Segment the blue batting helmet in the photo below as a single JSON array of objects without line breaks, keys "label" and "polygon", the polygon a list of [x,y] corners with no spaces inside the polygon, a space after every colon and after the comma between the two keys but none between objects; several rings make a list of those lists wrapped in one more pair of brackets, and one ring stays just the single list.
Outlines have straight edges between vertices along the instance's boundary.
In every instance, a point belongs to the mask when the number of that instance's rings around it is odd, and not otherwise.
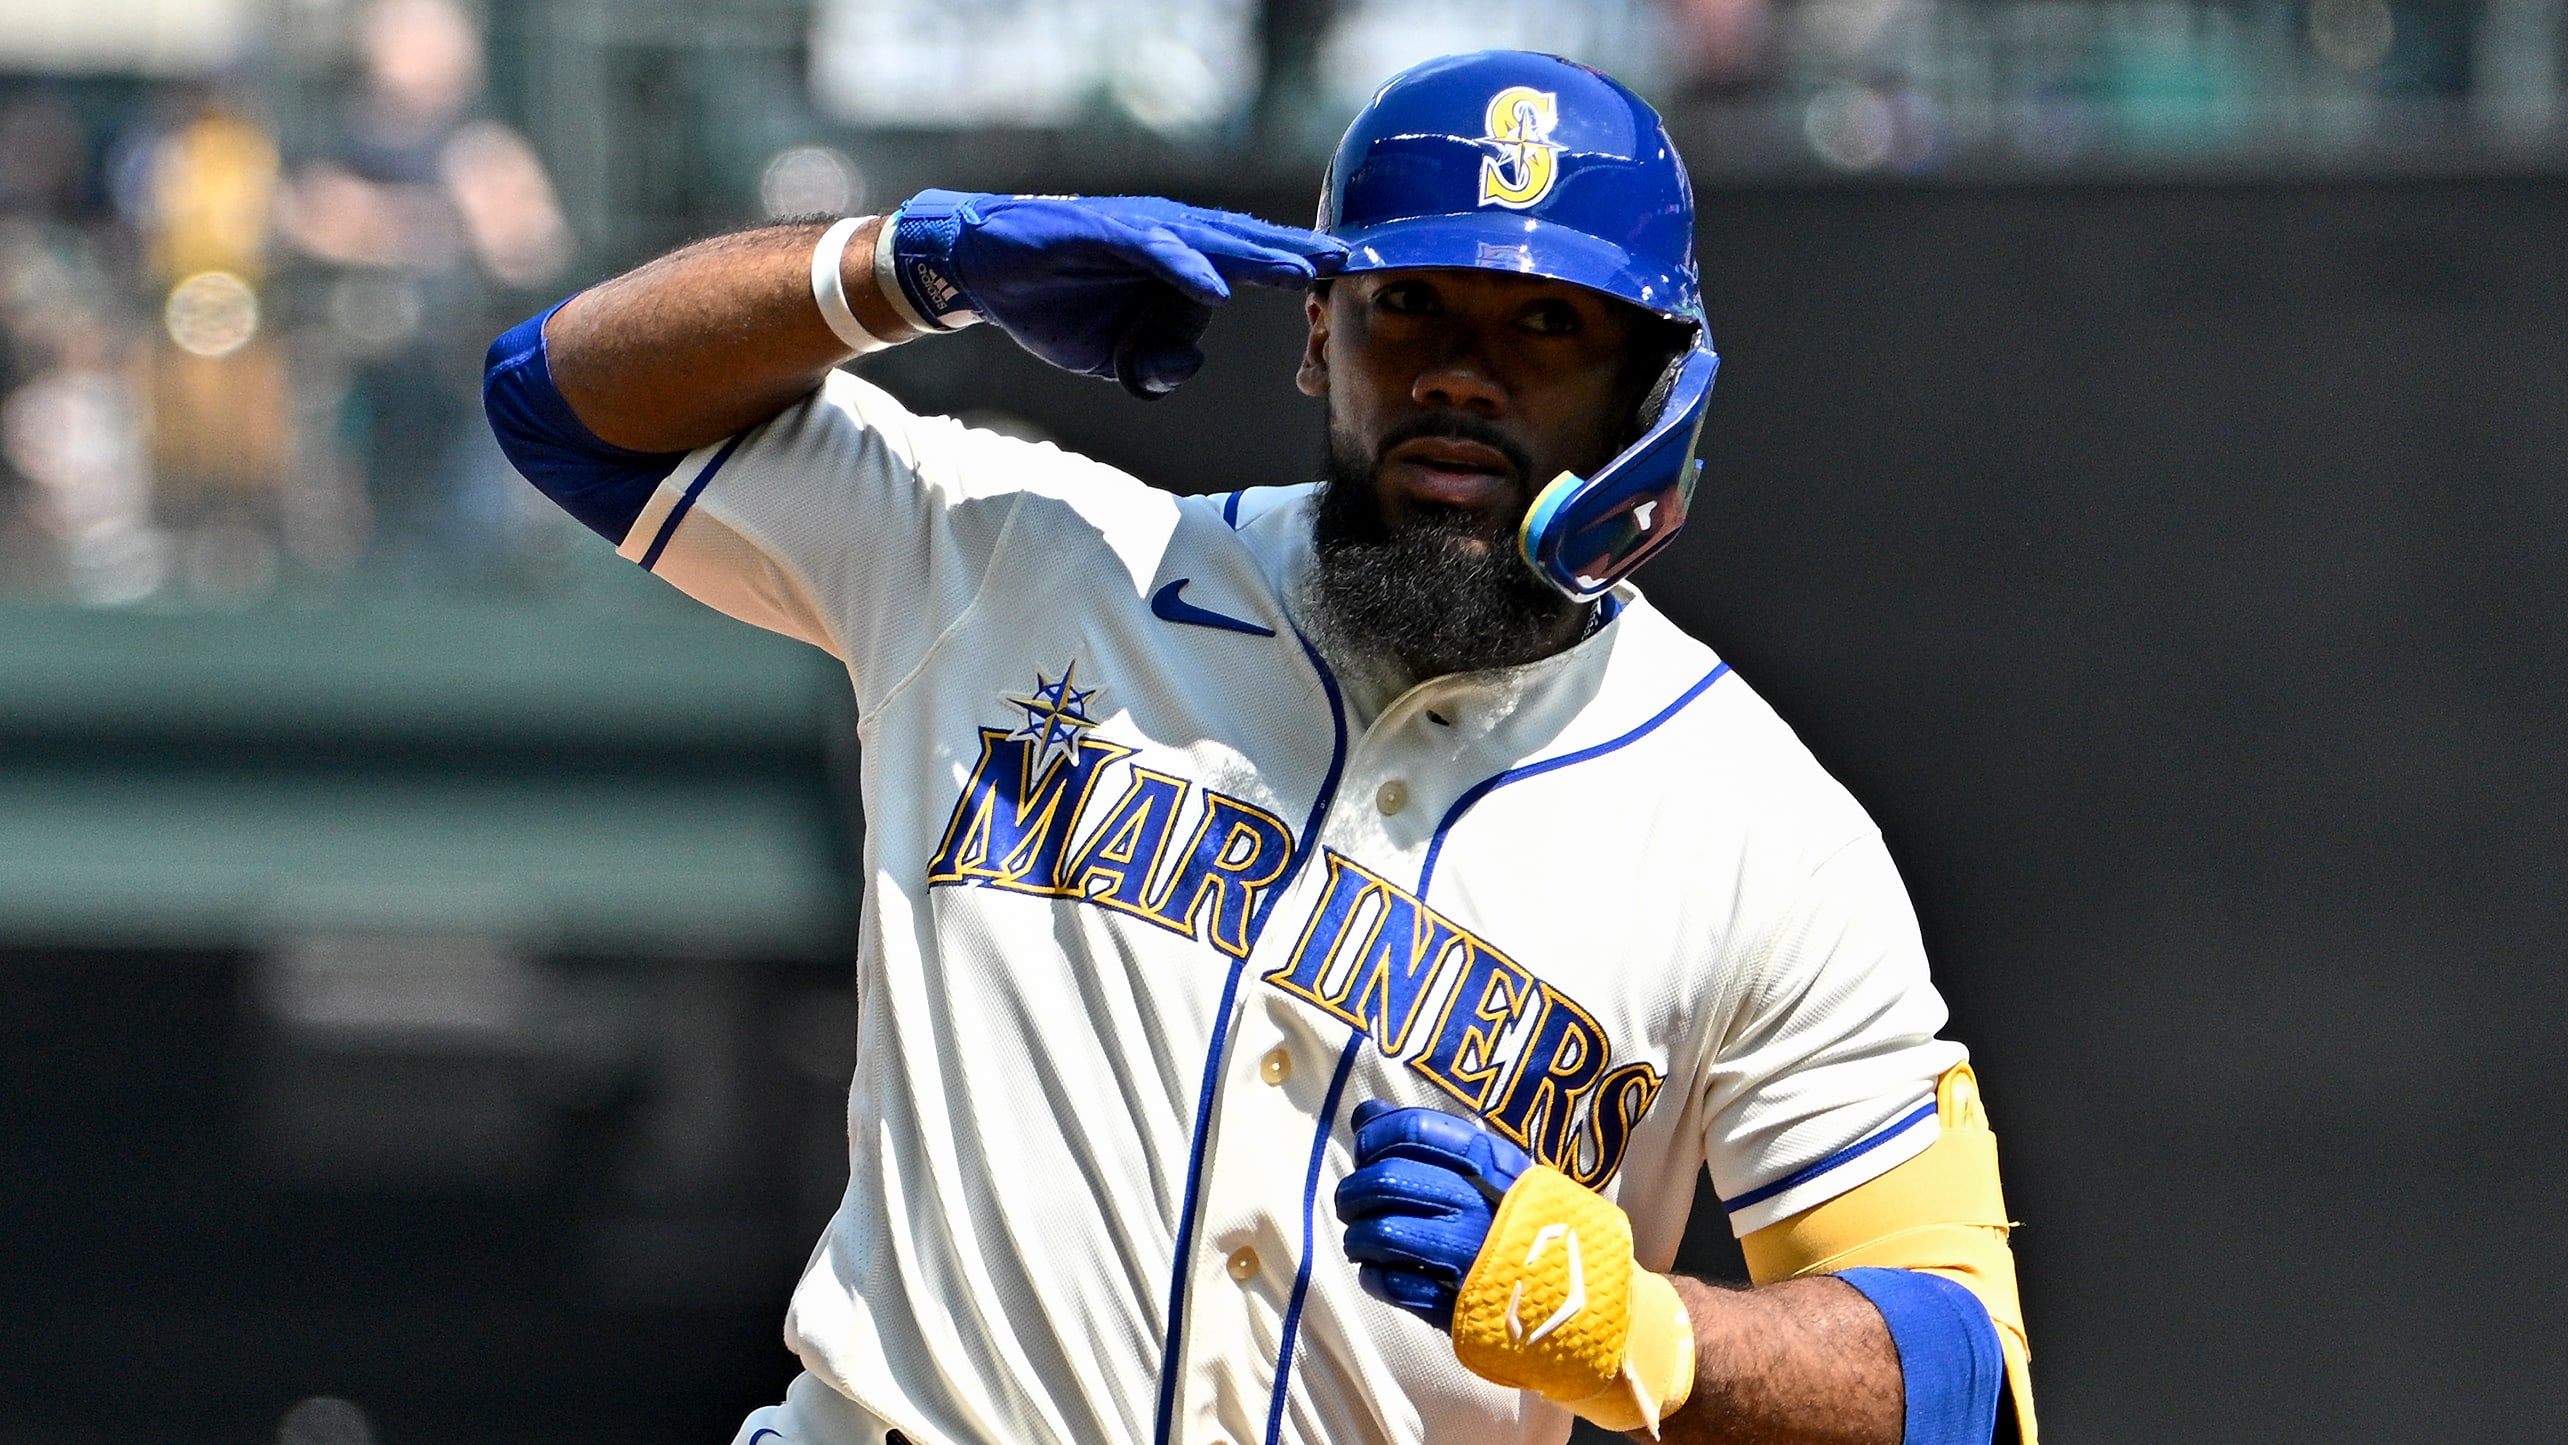
[{"label": "blue batting helmet", "polygon": [[1580,284],[1674,320],[1700,322],[1702,315],[1693,249],[1693,202],[1687,175],[1656,112],[1633,92],[1600,72],[1553,56],[1517,51],[1486,51],[1431,60],[1396,76],[1382,87],[1344,133],[1323,186],[1316,227],[1351,247],[1344,273],[1408,267],[1458,267],[1515,271]]},{"label": "blue batting helmet", "polygon": [[1648,104],[1609,76],[1555,56],[1518,51],[1486,51],[1431,60],[1393,77],[1376,93],[1342,138],[1322,187],[1317,227],[1351,248],[1339,275],[1413,267],[1514,271],[1580,285],[1692,328],[1693,345],[1673,358],[1643,409],[1641,438],[1589,478],[1565,472],[1539,489],[1520,527],[1519,547],[1528,565],[1566,595],[1583,600],[1601,595],[1669,543],[1686,520],[1701,464],[1694,455],[1718,362],[1706,333],[1693,245],[1694,207],[1688,178],[1660,119]]}]

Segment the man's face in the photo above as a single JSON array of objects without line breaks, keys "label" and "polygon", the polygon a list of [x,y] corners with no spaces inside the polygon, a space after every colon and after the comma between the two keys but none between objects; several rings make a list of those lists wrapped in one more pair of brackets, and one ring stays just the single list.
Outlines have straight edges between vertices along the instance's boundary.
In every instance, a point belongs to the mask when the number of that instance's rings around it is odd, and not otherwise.
[{"label": "man's face", "polygon": [[1574,640],[1584,612],[1535,576],[1518,555],[1514,535],[1535,493],[1563,470],[1586,475],[1608,460],[1627,435],[1635,399],[1629,363],[1642,313],[1588,289],[1542,278],[1479,270],[1415,269],[1344,276],[1308,301],[1310,334],[1298,379],[1301,389],[1329,402],[1329,473],[1316,527],[1319,561],[1315,590],[1322,628],[1357,646],[1390,652],[1423,676],[1517,663],[1543,656]]}]

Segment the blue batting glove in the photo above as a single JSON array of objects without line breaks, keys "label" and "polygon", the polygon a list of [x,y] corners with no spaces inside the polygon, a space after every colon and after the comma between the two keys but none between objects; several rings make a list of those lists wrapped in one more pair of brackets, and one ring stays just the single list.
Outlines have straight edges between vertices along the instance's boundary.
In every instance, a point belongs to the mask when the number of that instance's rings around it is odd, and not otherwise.
[{"label": "blue batting glove", "polygon": [[1348,1256],[1359,1264],[1359,1282],[1366,1292],[1449,1330],[1457,1291],[1481,1251],[1500,1199],[1534,1160],[1521,1147],[1469,1119],[1426,1108],[1398,1108],[1378,1100],[1359,1103],[1353,1115],[1356,1169],[1340,1184],[1334,1197]]},{"label": "blue batting glove", "polygon": [[1083,374],[1117,379],[1134,396],[1153,399],[1174,389],[1200,369],[1204,358],[1196,343],[1235,283],[1296,287],[1336,270],[1346,252],[1342,243],[1314,232],[1154,197],[1071,197],[978,194],[928,189],[901,206],[890,223],[893,266],[903,298],[930,325],[947,330],[986,318],[1046,362]]}]

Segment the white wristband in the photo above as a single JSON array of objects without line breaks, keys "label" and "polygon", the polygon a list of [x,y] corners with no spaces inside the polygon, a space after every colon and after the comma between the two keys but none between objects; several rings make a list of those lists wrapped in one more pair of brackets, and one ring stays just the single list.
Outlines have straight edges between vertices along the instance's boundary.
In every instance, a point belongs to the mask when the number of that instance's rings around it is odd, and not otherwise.
[{"label": "white wristband", "polygon": [[885,215],[875,252],[875,277],[877,288],[887,303],[904,322],[921,333],[933,333],[955,329],[980,318],[965,312],[960,318],[947,322],[932,320],[921,314],[909,299],[899,280],[893,232],[901,217],[898,209]]},{"label": "white wristband", "polygon": [[811,271],[813,295],[821,316],[834,334],[858,356],[886,349],[896,343],[869,332],[853,313],[846,295],[843,276],[844,254],[850,241],[866,218],[854,217],[839,219],[824,232],[814,250]]}]

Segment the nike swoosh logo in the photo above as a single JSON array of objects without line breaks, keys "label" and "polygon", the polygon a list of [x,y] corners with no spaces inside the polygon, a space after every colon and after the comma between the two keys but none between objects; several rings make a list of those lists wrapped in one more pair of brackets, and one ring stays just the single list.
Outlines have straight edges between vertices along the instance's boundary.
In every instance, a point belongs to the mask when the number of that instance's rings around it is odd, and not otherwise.
[{"label": "nike swoosh logo", "polygon": [[1233,631],[1255,636],[1272,637],[1276,635],[1273,629],[1188,603],[1179,594],[1193,579],[1182,577],[1170,582],[1154,593],[1150,601],[1151,610],[1156,617],[1166,621]]}]

